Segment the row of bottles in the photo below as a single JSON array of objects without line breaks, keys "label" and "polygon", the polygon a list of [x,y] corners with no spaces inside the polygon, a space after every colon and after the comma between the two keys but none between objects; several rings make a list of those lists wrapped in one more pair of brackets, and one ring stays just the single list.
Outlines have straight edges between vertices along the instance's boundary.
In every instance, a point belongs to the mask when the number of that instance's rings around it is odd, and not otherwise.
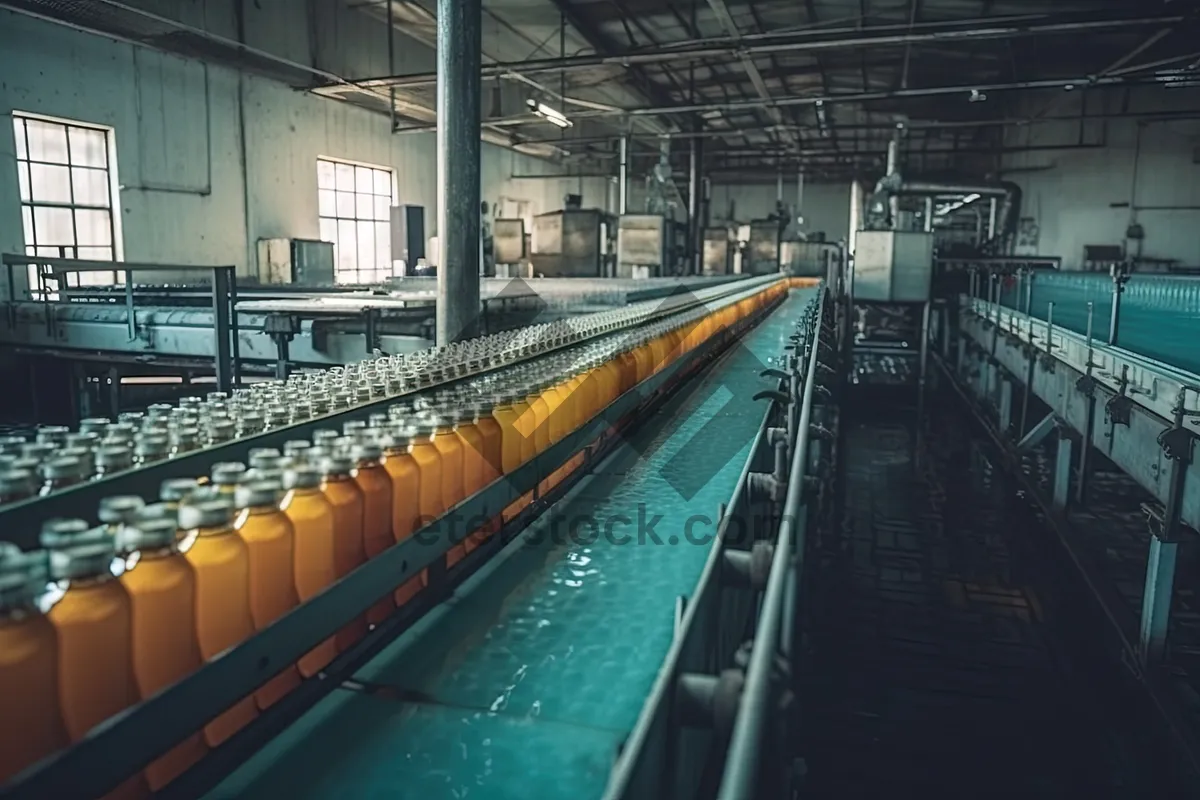
[{"label": "row of bottles", "polygon": [[[31,724],[7,726],[0,735],[0,784],[37,760],[84,736],[92,727],[133,703],[146,699],[247,638],[504,475],[509,474],[597,416],[612,401],[699,344],[772,300],[765,291],[711,312],[701,310],[645,327],[631,338],[612,336],[509,370],[485,374],[451,388],[405,397],[384,411],[273,449],[251,450],[247,463],[216,463],[204,480],[174,479],[164,482],[157,503],[146,504],[138,497],[110,497],[101,504],[97,528],[78,520],[51,520],[41,532],[42,553],[22,553],[9,546],[0,546],[0,705]],[[161,788],[351,646],[398,607],[412,601],[427,584],[424,574],[412,577],[293,664],[280,664],[270,680],[128,781],[115,796],[134,797]],[[439,534],[453,538],[446,565],[455,566],[530,502],[532,492],[505,509],[489,509],[465,531],[448,526]],[[580,465],[578,456],[542,475],[537,490],[549,491]]]},{"label": "row of bottles", "polygon": [[[42,426],[31,442],[20,436],[0,436],[0,505],[51,494],[89,480],[95,480],[198,450],[315,418],[383,398],[426,388],[444,381],[519,362],[607,333],[638,337],[644,329],[637,329],[677,303],[658,300],[499,333],[401,356],[386,356],[314,373],[298,373],[283,381],[265,381],[227,393],[213,392],[204,397],[183,397],[177,406],[156,403],[144,412],[126,412],[114,420],[102,418],[85,419],[74,433],[64,426]],[[722,297],[737,287],[723,286],[697,291],[697,299]],[[764,294],[781,291],[786,282],[758,283]],[[703,316],[707,310],[702,306],[686,313]],[[653,356],[648,352],[637,358],[648,364]]]}]

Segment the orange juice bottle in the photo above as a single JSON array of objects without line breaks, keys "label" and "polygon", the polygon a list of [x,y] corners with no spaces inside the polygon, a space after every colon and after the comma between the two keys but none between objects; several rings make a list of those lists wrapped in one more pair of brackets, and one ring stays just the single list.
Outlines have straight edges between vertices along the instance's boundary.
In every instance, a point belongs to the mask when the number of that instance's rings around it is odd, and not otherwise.
[{"label": "orange juice bottle", "polygon": [[[122,531],[123,546],[129,553],[127,569],[119,578],[130,598],[133,670],[139,698],[145,700],[203,665],[195,621],[195,572],[179,548],[181,537],[176,518],[165,506],[148,506]],[[144,774],[150,790],[158,791],[205,756],[208,749],[198,731],[146,767]]]},{"label": "orange juice bottle", "polygon": [[441,454],[434,441],[437,428],[431,419],[423,419],[413,431],[410,452],[418,468],[420,476],[419,483],[417,530],[425,528],[443,515],[447,508],[444,501],[443,467]]},{"label": "orange juice bottle", "polygon": [[[262,630],[296,606],[298,602],[294,572],[294,530],[290,520],[279,508],[283,485],[275,481],[257,481],[238,486],[235,498],[236,516],[233,528],[246,544],[249,560],[249,597],[251,614],[256,630]],[[274,677],[255,691],[255,703],[261,711],[267,709],[299,684],[300,678],[294,664],[288,664]]]},{"label": "orange juice bottle", "polygon": [[[484,464],[483,441],[482,434],[475,423],[473,408],[466,405],[460,405],[459,411],[454,415],[457,419],[455,430],[461,442],[462,454],[462,468],[463,498],[471,497],[483,487]],[[447,567],[454,566],[468,553],[468,543],[477,530],[472,520],[464,519],[462,523],[462,530],[455,532],[463,537],[460,543],[452,547],[447,553]]]},{"label": "orange juice bottle", "polygon": [[[185,555],[195,574],[196,595],[195,614],[197,638],[202,658],[210,660],[254,634],[255,630],[250,598],[250,560],[247,545],[233,530],[233,498],[221,494],[214,499],[194,500],[179,506],[178,526],[195,541]],[[204,729],[205,742],[211,747],[218,746],[256,717],[257,711],[253,696],[247,696],[209,722]]]},{"label": "orange juice bottle", "polygon": [[246,465],[239,462],[220,462],[212,466],[210,474],[211,483],[219,493],[228,497],[231,502],[234,497],[237,485],[242,481],[247,471]]},{"label": "orange juice bottle", "polygon": [[[297,466],[285,472],[284,484],[287,489],[280,506],[294,528],[294,579],[299,602],[306,601],[337,580],[336,557],[336,540],[333,508],[321,488],[322,473],[313,467]],[[306,678],[315,675],[337,655],[337,645],[334,637],[330,637],[300,658],[297,663],[300,674]]]},{"label": "orange juice bottle", "polygon": [[[364,525],[364,497],[353,476],[354,462],[346,456],[334,455],[324,459],[322,490],[333,509],[333,523],[335,538],[335,568],[339,580],[365,562],[366,558],[363,535]],[[335,635],[339,651],[344,651],[364,636],[367,630],[365,616],[360,616],[350,622]]]},{"label": "orange juice bottle", "polygon": [[[502,450],[503,446],[501,427],[487,407],[476,403],[471,410],[471,422],[480,434],[481,444],[481,488],[489,485],[500,477],[503,454]],[[498,530],[500,520],[497,516],[490,518],[486,526],[469,537],[466,543],[468,553],[485,541]],[[490,510],[485,510],[484,514],[490,514]]]},{"label": "orange juice bottle", "polygon": [[[532,432],[527,430],[534,418],[523,393],[512,391],[499,395],[493,409],[493,416],[501,430],[502,473],[506,475],[512,473],[532,457],[534,444]],[[518,515],[528,504],[528,495],[516,499],[502,511],[502,521],[509,521]]]},{"label": "orange juice bottle", "polygon": [[[103,528],[88,529],[77,521],[49,522],[42,530],[42,543],[50,552],[50,578],[65,583],[66,589],[46,615],[55,630],[58,649],[58,700],[66,733],[71,742],[80,741],[93,727],[138,701],[133,665],[130,597],[110,570],[116,552],[115,541]],[[124,798],[144,796],[147,792],[144,776],[138,773],[107,796]]]},{"label": "orange juice bottle", "polygon": [[44,552],[25,554],[9,543],[0,543],[0,708],[4,709],[7,723],[0,728],[0,785],[34,763],[66,746],[68,741],[60,710],[58,680],[58,646],[55,628],[36,606],[36,599],[47,583],[46,556]]},{"label": "orange juice bottle", "polygon": [[[432,419],[435,430],[431,440],[438,452],[440,461],[442,485],[442,501],[447,513],[466,497],[466,486],[464,482],[465,464],[466,460],[462,440],[457,433],[457,424],[453,416],[443,412],[434,412]],[[467,532],[463,529],[464,520],[447,518],[442,525],[441,534],[454,544],[460,544]]]},{"label": "orange juice bottle", "polygon": [[[418,526],[421,473],[416,460],[411,453],[411,445],[415,431],[402,425],[392,427],[392,433],[382,440],[384,451],[384,466],[392,484],[392,534],[396,543],[402,542],[414,533]],[[421,574],[412,578],[395,591],[394,600],[396,606],[401,606],[418,593],[426,584],[427,577],[424,569]]]},{"label": "orange juice bottle", "polygon": [[[354,464],[353,477],[363,495],[363,539],[364,551],[367,559],[374,558],[396,543],[393,531],[393,488],[391,479],[384,465],[382,447],[376,442],[362,442],[350,450]],[[396,606],[390,592],[369,609],[366,616],[368,624],[377,625],[389,616]],[[361,428],[359,435],[365,439],[377,439],[377,433]]]},{"label": "orange juice bottle", "polygon": [[550,445],[549,404],[546,397],[548,385],[544,379],[537,379],[529,386],[527,400],[534,417],[533,431],[534,445],[534,456],[541,453]]}]

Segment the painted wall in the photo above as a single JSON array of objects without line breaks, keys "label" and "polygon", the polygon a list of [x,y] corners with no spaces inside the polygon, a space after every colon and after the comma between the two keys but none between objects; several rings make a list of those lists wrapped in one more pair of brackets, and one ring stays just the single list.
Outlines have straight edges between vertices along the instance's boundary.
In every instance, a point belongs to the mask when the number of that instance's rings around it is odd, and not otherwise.
[{"label": "painted wall", "polygon": [[[1021,217],[1037,228],[1036,241],[1027,235],[1016,252],[1060,256],[1065,268],[1080,268],[1084,244],[1126,245],[1132,254],[1137,244],[1124,238],[1129,224],[1139,222],[1146,235],[1141,247],[1144,256],[1179,260],[1183,265],[1200,266],[1200,165],[1195,159],[1200,142],[1200,93],[1193,89],[1144,88],[1125,92],[1092,90],[1087,94],[1087,112],[1183,112],[1195,108],[1194,119],[1146,120],[1117,119],[1086,121],[1081,128],[1086,149],[1056,149],[1009,154],[1004,157],[1003,177],[1020,185],[1024,193]],[[1080,141],[1081,125],[1077,120],[1011,128],[1006,135],[1007,147],[1074,145]],[[1082,92],[1062,93],[1029,105],[1026,111],[1056,116],[1080,113]]]},{"label": "painted wall", "polygon": [[[391,135],[386,116],[296,90],[278,82],[77,31],[0,10],[0,180],[0,252],[22,252],[24,247],[10,111],[18,110],[113,127],[115,134],[125,261],[237,265],[240,274],[254,274],[258,238],[318,236],[316,157],[320,155],[391,167],[396,171],[399,202],[426,206],[426,232],[436,234],[436,158],[434,134]],[[604,207],[608,191],[604,179],[509,180],[511,175],[559,174],[560,166],[484,143],[482,173],[482,197],[492,203],[500,197],[529,201],[533,214],[558,209],[566,192],[583,193],[586,206]],[[310,30],[303,14],[291,14],[293,4],[279,0],[261,0],[247,19],[247,38],[295,60],[307,60]],[[337,14],[332,7],[325,7],[318,47],[331,61],[362,62],[343,74],[371,74],[384,71],[370,47],[356,49],[345,42],[375,23],[359,14]],[[177,2],[181,9],[206,6],[206,17],[187,21],[231,36],[220,10],[230,3]],[[406,68],[425,68],[419,47],[405,47]]]},{"label": "painted wall", "polygon": [[[848,238],[850,221],[850,184],[831,184],[809,183],[804,186],[803,206],[804,229],[811,232],[824,231],[829,242]],[[714,184],[712,188],[711,215],[713,220],[728,220],[732,209],[732,219],[742,222],[765,218],[775,211],[778,187],[773,183],[755,184]],[[784,202],[790,205],[796,202],[796,180],[792,177],[784,181]]]}]

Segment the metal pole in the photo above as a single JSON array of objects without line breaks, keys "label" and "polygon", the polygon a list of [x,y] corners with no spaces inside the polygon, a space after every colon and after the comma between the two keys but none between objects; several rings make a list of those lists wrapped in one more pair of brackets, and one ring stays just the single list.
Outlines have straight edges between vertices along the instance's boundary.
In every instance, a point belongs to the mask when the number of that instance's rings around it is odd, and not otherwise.
[{"label": "metal pole", "polygon": [[217,391],[230,392],[233,387],[233,379],[230,361],[230,294],[231,271],[224,268],[214,268],[212,272],[213,281],[212,290],[212,297],[214,321],[214,367]]},{"label": "metal pole", "polygon": [[629,135],[625,134],[619,139],[618,214],[623,215],[628,214],[628,165]]},{"label": "metal pole", "polygon": [[1094,304],[1088,301],[1087,310],[1086,340],[1087,348],[1085,371],[1086,414],[1079,459],[1078,478],[1076,485],[1076,500],[1079,506],[1083,506],[1086,502],[1090,481],[1091,465],[1089,459],[1095,423],[1095,404],[1094,388],[1091,378],[1093,367],[1093,338]]},{"label": "metal pole", "polygon": [[482,25],[481,0],[437,0],[437,116],[438,228],[440,262],[437,266],[438,286],[436,327],[438,346],[471,337],[477,332],[480,298],[479,260],[481,187],[481,41]]},{"label": "metal pole", "polygon": [[994,197],[989,200],[988,227],[988,237],[989,241],[994,240],[996,236],[997,213],[998,207],[997,198]]},{"label": "metal pole", "polygon": [[932,232],[933,228],[933,196],[928,196],[924,198],[924,232]]},{"label": "metal pole", "polygon": [[700,151],[701,143],[699,139],[690,140],[689,157],[688,219],[687,261],[689,274],[699,274],[697,255],[700,225],[699,217],[700,197],[699,175],[700,169]]}]

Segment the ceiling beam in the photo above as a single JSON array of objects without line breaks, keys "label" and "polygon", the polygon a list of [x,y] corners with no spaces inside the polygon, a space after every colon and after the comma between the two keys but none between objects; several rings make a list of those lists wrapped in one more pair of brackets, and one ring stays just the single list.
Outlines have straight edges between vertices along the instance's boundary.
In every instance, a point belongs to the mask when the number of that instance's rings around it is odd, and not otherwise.
[{"label": "ceiling beam", "polygon": [[[613,67],[637,70],[641,65],[675,63],[690,59],[715,58],[739,59],[743,56],[862,49],[943,42],[967,42],[1077,33],[1127,32],[1131,29],[1174,24],[1184,19],[1183,15],[1147,17],[1082,17],[1078,14],[1054,14],[1049,15],[956,20],[913,24],[890,24],[860,28],[828,28],[782,34],[743,35],[738,41],[727,37],[699,40],[621,51],[605,37],[593,31],[588,34],[586,23],[580,34],[591,40],[597,53],[560,58],[548,58],[484,65],[483,78],[492,78],[511,73],[522,74]],[[355,81],[358,85],[369,88],[391,87],[408,88],[432,85],[436,80],[436,72],[386,76]],[[572,8],[566,0],[552,0],[556,7]],[[579,16],[572,9],[567,22]]]}]

